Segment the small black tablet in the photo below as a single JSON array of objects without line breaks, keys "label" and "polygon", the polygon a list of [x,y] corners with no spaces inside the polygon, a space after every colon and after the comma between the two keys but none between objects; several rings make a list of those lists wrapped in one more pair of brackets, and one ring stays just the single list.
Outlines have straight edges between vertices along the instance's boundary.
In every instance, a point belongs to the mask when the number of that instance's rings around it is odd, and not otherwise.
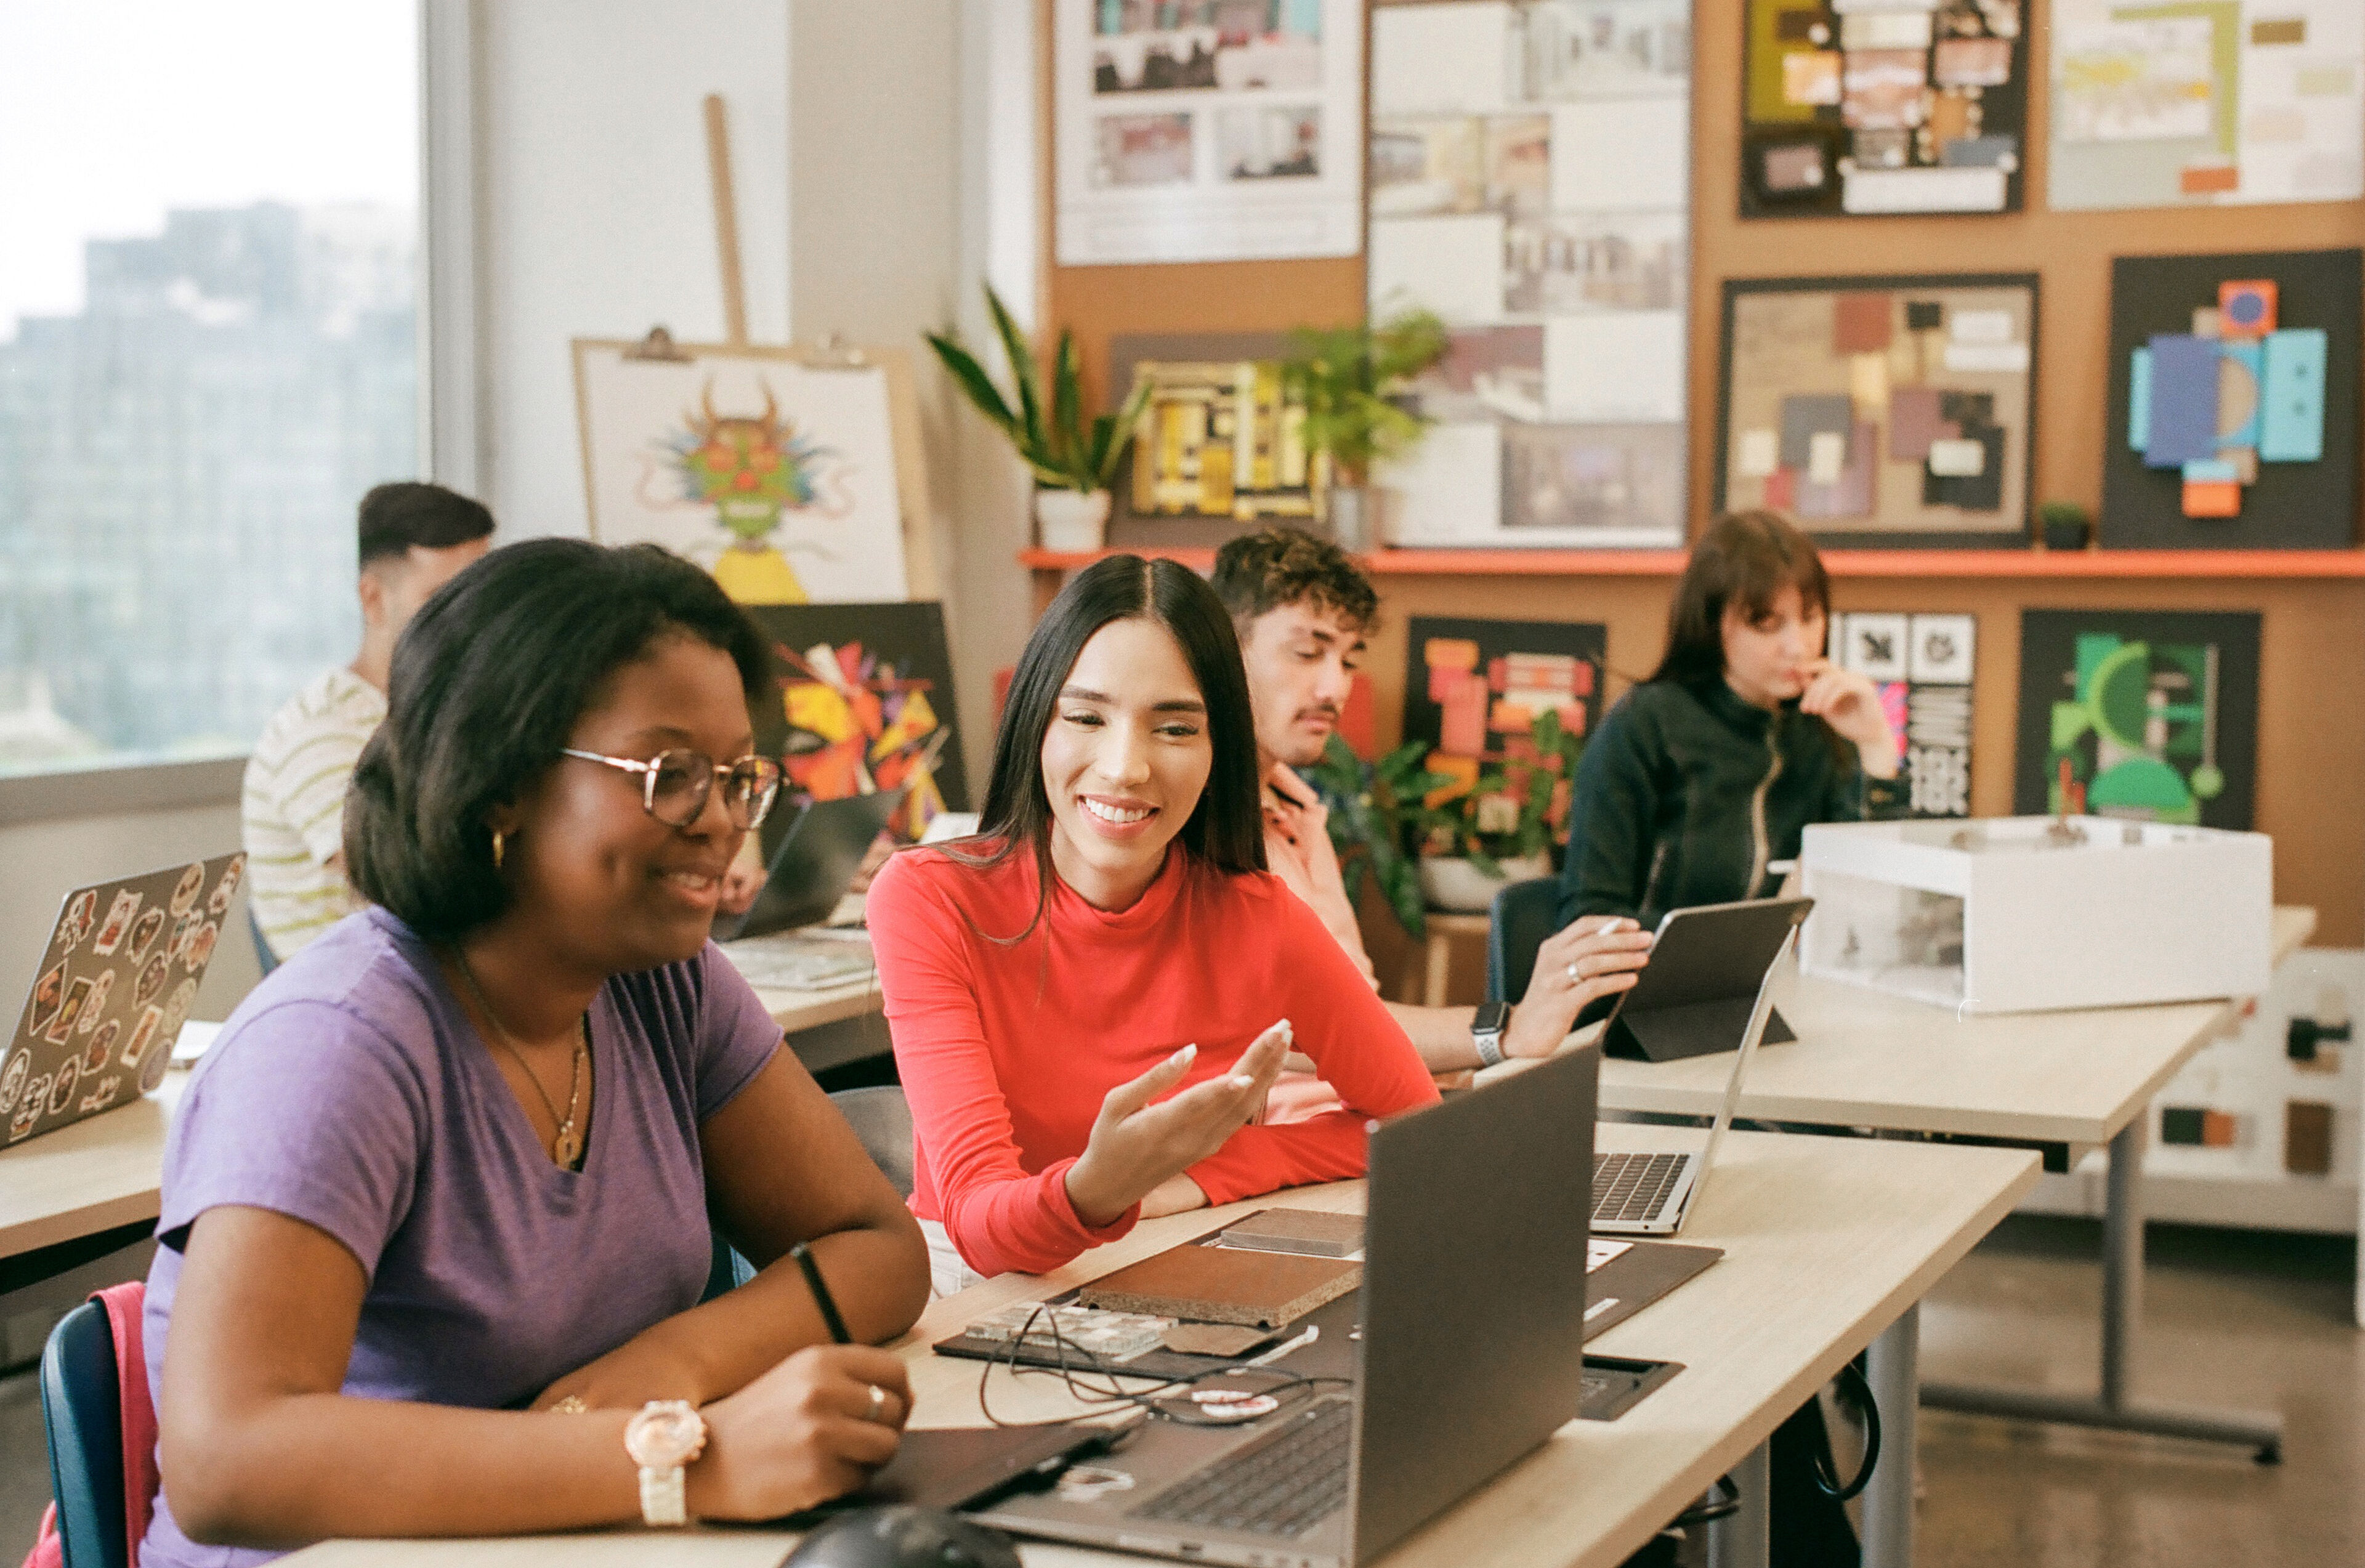
[{"label": "small black tablet", "polygon": [[[1814,901],[1801,898],[1751,901],[1673,910],[1661,921],[1648,963],[1636,984],[1621,995],[1604,1035],[1604,1049],[1610,1055],[1660,1061],[1738,1049],[1747,1027],[1759,988],[1788,935],[1805,919]],[[1777,1012],[1769,1017],[1764,1037],[1765,1044],[1795,1039]]]}]

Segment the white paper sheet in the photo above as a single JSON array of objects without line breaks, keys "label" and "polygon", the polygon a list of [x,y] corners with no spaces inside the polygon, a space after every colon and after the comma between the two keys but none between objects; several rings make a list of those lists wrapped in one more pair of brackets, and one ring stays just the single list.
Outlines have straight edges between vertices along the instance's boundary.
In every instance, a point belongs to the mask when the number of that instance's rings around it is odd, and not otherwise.
[{"label": "white paper sheet", "polygon": [[1504,318],[1503,261],[1505,219],[1497,213],[1373,220],[1371,227],[1368,289],[1375,312],[1383,317],[1410,302],[1425,306],[1454,326],[1496,322]]},{"label": "white paper sheet", "polygon": [[1669,98],[1578,103],[1553,109],[1551,154],[1552,206],[1557,211],[1597,211],[1683,209],[1688,202],[1689,99]]},{"label": "white paper sheet", "polygon": [[1684,417],[1687,365],[1684,321],[1681,312],[1632,311],[1554,319],[1546,324],[1544,359],[1547,406],[1553,420],[1586,422],[1650,422],[1680,420]]},{"label": "white paper sheet", "polygon": [[1373,112],[1376,115],[1497,112],[1505,106],[1511,67],[1512,7],[1491,3],[1377,7],[1373,14]]}]

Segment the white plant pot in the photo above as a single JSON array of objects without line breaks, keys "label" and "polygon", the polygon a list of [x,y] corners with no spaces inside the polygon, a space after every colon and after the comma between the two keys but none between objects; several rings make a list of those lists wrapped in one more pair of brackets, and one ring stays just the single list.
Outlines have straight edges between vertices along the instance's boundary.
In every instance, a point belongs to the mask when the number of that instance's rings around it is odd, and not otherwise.
[{"label": "white plant pot", "polygon": [[1105,489],[1089,492],[1045,488],[1035,492],[1034,510],[1043,548],[1064,553],[1095,552],[1104,547],[1106,526],[1112,505],[1112,494]]},{"label": "white plant pot", "polygon": [[1496,893],[1510,883],[1552,876],[1549,856],[1498,860],[1503,876],[1488,876],[1469,860],[1462,857],[1425,857],[1418,861],[1418,876],[1425,903],[1430,908],[1455,913],[1487,913]]}]

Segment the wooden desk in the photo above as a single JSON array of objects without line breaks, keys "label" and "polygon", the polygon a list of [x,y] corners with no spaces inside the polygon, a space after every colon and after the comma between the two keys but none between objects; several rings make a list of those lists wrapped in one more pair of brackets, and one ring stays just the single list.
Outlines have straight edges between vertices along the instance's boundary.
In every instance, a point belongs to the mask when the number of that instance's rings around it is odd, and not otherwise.
[{"label": "wooden desk", "polygon": [[[2141,1313],[2143,1226],[2140,1173],[2151,1100],[2193,1053],[2239,1018],[2234,1001],[1973,1018],[1865,988],[1794,975],[1777,980],[1777,1004],[1800,1038],[1757,1053],[1737,1114],[1767,1120],[1979,1137],[2034,1145],[2068,1145],[2072,1163],[2084,1148],[2107,1144],[2111,1153],[2104,1219],[2102,1377],[2099,1398],[1937,1384],[1924,1391],[1924,1402],[1942,1408],[2252,1446],[2264,1462],[2280,1460],[2282,1427],[2279,1415],[2175,1411],[2138,1406],[2130,1400],[2126,1367]],[[1605,1059],[1599,1101],[1605,1110],[1713,1116],[1721,1104],[1732,1058],[1721,1054],[1664,1063]],[[2303,945],[2316,924],[2313,909],[2280,908],[2274,912],[2273,960],[2279,964]]]},{"label": "wooden desk", "polygon": [[[1917,1301],[2034,1184],[2039,1162],[2025,1150],[1735,1134],[1684,1238],[1726,1249],[1724,1260],[1593,1343],[1602,1352],[1682,1361],[1687,1369],[1614,1423],[1570,1422],[1541,1449],[1389,1554],[1391,1568],[1612,1568],[1726,1473],[1739,1471],[1760,1554],[1741,1548],[1739,1559],[1762,1562],[1763,1446],[1774,1428],[1869,1341],[1911,1340]],[[1233,1215],[1276,1204],[1350,1210],[1362,1206],[1361,1183],[1339,1183],[1155,1222],[1047,1277],[1004,1276],[934,1305],[899,1349],[912,1363],[917,1427],[978,1426],[979,1363],[933,1356],[926,1346],[1003,1305],[1054,1294],[1202,1232]],[[657,1535],[636,1531],[494,1541],[331,1542],[302,1552],[298,1568],[774,1568],[792,1539],[784,1533],[734,1529]],[[994,1372],[990,1396],[1005,1419],[1047,1418],[1076,1413],[1052,1379]],[[1911,1400],[1883,1417],[1894,1446],[1876,1474],[1882,1507],[1911,1509]],[[1606,1146],[1630,1148],[1697,1148],[1690,1130],[1609,1124],[1600,1130]],[[1031,1568],[1098,1568],[1143,1559],[1033,1543],[1023,1552]]]}]

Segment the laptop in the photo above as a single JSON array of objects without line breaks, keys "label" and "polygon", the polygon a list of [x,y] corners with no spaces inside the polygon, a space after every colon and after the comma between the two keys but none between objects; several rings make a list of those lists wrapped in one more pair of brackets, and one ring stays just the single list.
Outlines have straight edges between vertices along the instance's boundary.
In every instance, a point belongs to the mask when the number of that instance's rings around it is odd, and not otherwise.
[{"label": "laptop", "polygon": [[900,787],[867,794],[808,802],[787,824],[770,856],[767,880],[755,903],[729,932],[716,931],[717,941],[732,942],[824,923],[844,897],[865,857],[901,804],[905,791]]},{"label": "laptop", "polygon": [[[1612,1000],[1602,1044],[1608,1056],[1664,1061],[1731,1050],[1738,1043],[1761,988],[1759,983],[1778,949],[1813,906],[1810,899],[1768,899],[1688,907],[1673,911],[1661,919],[1646,965],[1635,985]],[[1769,1013],[1764,1038],[1777,1044],[1796,1038],[1777,1013]],[[1597,1014],[1589,1007],[1577,1022],[1591,1023]]]},{"label": "laptop", "polygon": [[[1345,1568],[1370,1562],[1532,1450],[1579,1413],[1585,1373],[1581,1355],[1588,1245],[1585,1180],[1590,1169],[1599,1057],[1590,1047],[1379,1127],[1372,1135],[1359,1333],[1345,1388],[1293,1389],[1281,1408],[1243,1428],[1143,1422],[1128,1442],[1092,1466],[1092,1483],[1004,1499],[977,1517],[1022,1536],[1245,1568]],[[1298,1372],[1295,1357],[1273,1363],[1274,1372]]]},{"label": "laptop", "polygon": [[174,1045],[229,921],[246,858],[241,853],[74,890],[66,896],[16,1030],[0,1055],[0,1122],[9,1146],[131,1102],[161,1085]]},{"label": "laptop", "polygon": [[1780,960],[1798,940],[1794,924],[1765,970],[1728,1079],[1723,1101],[1701,1149],[1698,1152],[1597,1154],[1594,1159],[1592,1229],[1603,1235],[1666,1236],[1678,1233],[1714,1162],[1718,1148],[1733,1117],[1747,1069],[1773,1015],[1772,992]]}]

